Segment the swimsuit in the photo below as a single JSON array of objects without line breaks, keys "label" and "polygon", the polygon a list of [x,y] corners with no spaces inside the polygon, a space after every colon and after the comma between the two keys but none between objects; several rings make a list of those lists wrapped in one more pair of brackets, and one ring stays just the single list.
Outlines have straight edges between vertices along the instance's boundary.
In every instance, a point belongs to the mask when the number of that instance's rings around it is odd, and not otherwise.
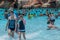
[{"label": "swimsuit", "polygon": [[19,22],[19,27],[18,31],[21,32],[25,32],[25,26],[22,20],[20,21]]},{"label": "swimsuit", "polygon": [[9,24],[8,29],[10,29],[12,31],[16,30],[15,29],[15,20],[9,20]]}]

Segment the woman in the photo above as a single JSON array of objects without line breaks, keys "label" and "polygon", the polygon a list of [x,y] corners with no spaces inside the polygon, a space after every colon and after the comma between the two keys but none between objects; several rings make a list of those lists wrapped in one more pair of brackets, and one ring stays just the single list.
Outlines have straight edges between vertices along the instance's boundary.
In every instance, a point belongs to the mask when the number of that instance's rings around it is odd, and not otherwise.
[{"label": "woman", "polygon": [[13,13],[13,10],[12,12],[11,10],[10,15],[8,19],[8,21],[6,27],[6,31],[8,27],[8,34],[10,38],[10,35],[13,39],[14,37],[14,33],[16,26],[16,18]]},{"label": "woman", "polygon": [[25,23],[26,25],[24,18],[23,20],[23,16],[21,15],[19,20],[18,23],[18,28],[19,40],[21,40],[21,36],[23,33],[23,38],[26,40],[25,33]]}]

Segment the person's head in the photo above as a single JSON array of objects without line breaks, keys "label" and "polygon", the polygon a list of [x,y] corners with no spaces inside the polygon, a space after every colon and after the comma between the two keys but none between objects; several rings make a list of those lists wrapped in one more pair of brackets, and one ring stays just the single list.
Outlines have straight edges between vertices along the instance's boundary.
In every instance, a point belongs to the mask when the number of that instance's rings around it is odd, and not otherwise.
[{"label": "person's head", "polygon": [[20,15],[20,20],[23,20],[23,15]]},{"label": "person's head", "polygon": [[12,11],[10,11],[10,15],[13,15],[15,13]]}]

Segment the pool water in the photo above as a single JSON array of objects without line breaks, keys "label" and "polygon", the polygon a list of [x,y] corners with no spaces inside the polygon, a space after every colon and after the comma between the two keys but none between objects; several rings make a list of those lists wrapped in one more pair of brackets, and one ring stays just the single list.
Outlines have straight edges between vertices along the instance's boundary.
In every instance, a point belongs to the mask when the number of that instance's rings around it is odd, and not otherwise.
[{"label": "pool water", "polygon": [[[26,39],[29,40],[60,40],[60,30],[56,29],[52,30],[47,30],[48,27],[46,26],[48,26],[47,21],[47,16],[43,16],[39,17],[38,15],[38,17],[34,17],[30,19],[29,20],[27,16],[24,17],[26,21]],[[8,37],[8,33],[9,32],[5,31],[5,27],[7,22],[6,18],[5,20],[3,15],[1,16],[0,17],[1,21],[0,19],[0,39],[3,40],[18,40],[18,34],[15,33],[15,39],[10,38]],[[60,28],[60,16],[57,20],[56,18],[55,25],[56,26],[59,28]],[[0,14],[3,14],[4,12],[2,9],[3,12],[0,11]],[[21,39],[23,40],[23,38]]]}]

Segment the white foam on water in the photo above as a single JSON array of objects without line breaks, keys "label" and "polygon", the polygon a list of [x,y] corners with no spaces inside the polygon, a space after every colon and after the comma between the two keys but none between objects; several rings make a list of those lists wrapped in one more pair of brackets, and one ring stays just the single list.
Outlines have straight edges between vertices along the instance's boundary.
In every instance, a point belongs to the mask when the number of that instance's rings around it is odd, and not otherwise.
[{"label": "white foam on water", "polygon": [[[30,34],[26,34],[26,38],[28,39],[32,39],[36,37],[40,34],[40,31],[36,32]],[[18,40],[17,36],[15,39],[13,39],[8,37],[10,36],[6,35],[2,35],[4,36],[0,36],[0,40]]]},{"label": "white foam on water", "polygon": [[16,40],[12,38],[11,37],[10,39],[8,35],[4,35],[0,37],[0,40]]},{"label": "white foam on water", "polygon": [[28,39],[32,39],[36,37],[40,34],[40,31],[36,32],[30,34],[26,34],[26,38]]},{"label": "white foam on water", "polygon": [[4,35],[0,37],[0,40],[4,40],[9,37],[6,35]]}]

